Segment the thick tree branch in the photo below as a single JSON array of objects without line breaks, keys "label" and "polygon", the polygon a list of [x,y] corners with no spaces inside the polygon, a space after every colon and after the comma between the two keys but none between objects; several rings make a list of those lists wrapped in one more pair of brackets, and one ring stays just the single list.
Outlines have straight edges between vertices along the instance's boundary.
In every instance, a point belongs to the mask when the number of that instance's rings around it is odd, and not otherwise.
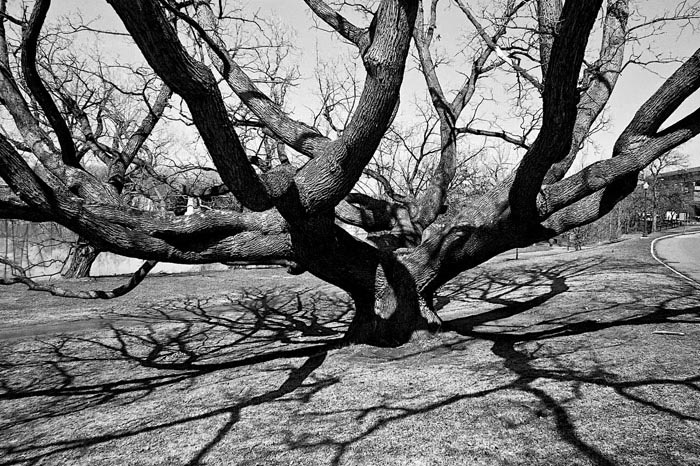
[{"label": "thick tree branch", "polygon": [[532,221],[537,218],[536,199],[545,175],[553,164],[565,158],[571,148],[573,132],[577,114],[578,95],[577,82],[588,38],[603,0],[583,0],[565,3],[562,13],[562,21],[560,33],[554,40],[543,96],[543,121],[541,130],[536,139],[516,170],[509,197],[511,211],[519,220]]},{"label": "thick tree branch", "polygon": [[700,79],[700,73],[696,72],[700,67],[700,49],[688,59],[678,71],[674,73],[658,91],[639,108],[623,136],[630,134],[651,136],[655,134],[662,125],[679,106],[684,101],[697,90]]},{"label": "thick tree branch", "polygon": [[698,135],[700,131],[700,109],[698,109],[693,112],[668,128],[659,132],[655,138],[656,141],[660,143],[662,147],[672,149]]},{"label": "thick tree branch", "polygon": [[9,199],[0,199],[0,218],[7,219],[25,220],[35,222],[44,222],[51,221],[52,217],[45,212],[29,206],[23,203]]},{"label": "thick tree branch", "polygon": [[[559,182],[544,188],[538,198],[538,210],[540,215],[547,216],[586,197],[627,176],[628,173],[636,173],[667,152],[697,135],[700,131],[700,108],[667,129],[655,134],[648,131],[660,126],[670,114],[684,102],[678,96],[688,97],[700,88],[700,48],[681,67],[672,74],[654,95],[643,104],[631,122],[616,142],[612,158],[594,164]],[[652,115],[648,112],[659,112]]]},{"label": "thick tree branch", "polygon": [[[267,221],[265,216],[278,216],[274,210],[262,213],[249,213],[250,217],[246,220],[232,211],[194,214],[191,220],[179,221],[180,218],[160,219],[152,213],[144,212],[135,215],[106,206],[86,206],[79,215],[71,217],[67,225],[100,249],[139,258],[180,263],[203,263],[240,261],[251,262],[287,259],[294,260],[296,256],[291,244],[290,235],[272,221]],[[254,229],[257,222],[259,230]],[[263,218],[255,219],[259,214]]]},{"label": "thick tree branch", "polygon": [[[266,220],[279,215],[272,211],[259,214],[250,213],[248,218],[238,217],[232,212],[196,215],[183,220],[170,219],[170,223],[154,214],[125,209],[107,205],[86,204],[67,191],[53,190],[42,181],[4,138],[0,138],[0,175],[29,207],[78,233],[100,249],[143,259],[184,263],[199,263],[229,261],[246,261],[286,259],[293,260],[294,254],[288,234]],[[253,230],[255,221],[260,225],[259,231]],[[255,215],[262,216],[257,221]],[[149,227],[154,234],[148,233]]]},{"label": "thick tree branch", "polygon": [[56,154],[56,149],[51,139],[41,128],[38,121],[31,112],[9,68],[0,62],[0,99],[11,116],[24,141],[24,145],[32,151],[41,164],[33,169],[54,189],[60,191],[70,189],[87,199],[108,199],[115,200],[112,192],[93,176],[81,168],[75,168],[64,164]]},{"label": "thick tree branch", "polygon": [[588,78],[587,86],[578,103],[578,111],[574,127],[572,143],[569,153],[563,160],[554,164],[550,169],[543,184],[550,184],[562,179],[573,164],[576,157],[589,133],[590,129],[605,107],[612,93],[623,67],[623,64],[629,12],[628,0],[608,0],[600,54],[598,59],[585,74]]},{"label": "thick tree branch", "polygon": [[231,122],[213,74],[202,64],[192,59],[183,47],[175,31],[159,5],[154,1],[143,0],[135,2],[123,0],[109,0],[141,50],[148,62],[169,88],[176,92],[187,102],[194,122],[223,180],[242,203],[251,209],[261,211],[271,207],[270,194],[251,166]]},{"label": "thick tree branch", "polygon": [[321,134],[317,129],[291,118],[281,109],[279,105],[262,92],[236,63],[228,52],[225,45],[217,33],[217,26],[216,17],[210,6],[210,1],[201,1],[196,4],[197,19],[213,44],[211,51],[210,58],[231,88],[238,96],[278,139],[299,152],[312,158],[323,154],[327,149],[330,140]]},{"label": "thick tree branch", "polygon": [[85,205],[84,209],[104,221],[141,231],[153,237],[175,241],[200,236],[220,236],[233,235],[245,232],[255,232],[263,234],[280,234],[287,231],[286,221],[273,209],[262,213],[252,212],[238,212],[218,210],[209,210],[191,215],[167,218],[148,212],[118,207],[99,205]]},{"label": "thick tree branch", "polygon": [[601,218],[612,210],[620,201],[633,192],[637,184],[637,172],[628,172],[602,189],[561,209],[543,222],[542,240],[547,239],[577,227],[591,223]]},{"label": "thick tree branch", "polygon": [[540,57],[542,75],[546,76],[554,39],[558,32],[560,19],[562,8],[562,0],[537,0],[537,10],[539,31]]},{"label": "thick tree branch", "polygon": [[326,210],[336,205],[350,192],[373,155],[395,114],[418,3],[416,0],[383,0],[374,19],[376,25],[372,43],[363,56],[363,61],[368,72],[364,87],[356,109],[342,135],[324,156],[312,159],[301,169],[295,178],[304,210],[309,213]]},{"label": "thick tree branch", "polygon": [[47,13],[50,6],[50,0],[37,0],[28,23],[23,33],[22,42],[22,66],[26,84],[41,107],[56,134],[61,150],[62,159],[65,164],[74,168],[80,168],[75,148],[70,131],[49,93],[45,87],[36,66],[37,41]]},{"label": "thick tree branch", "polygon": [[[5,24],[6,19],[12,22],[15,19],[6,14],[7,0],[0,0],[0,64],[5,68],[9,70],[10,68],[9,56]],[[21,20],[15,24],[23,25],[22,24]]]},{"label": "thick tree branch", "polygon": [[7,184],[28,206],[36,209],[44,215],[51,215],[54,209],[61,210],[58,204],[70,196],[70,192],[60,181],[50,186],[32,170],[25,160],[17,153],[12,145],[0,134],[0,175]]},{"label": "thick tree branch", "polygon": [[360,227],[366,231],[371,232],[378,231],[389,230],[395,225],[393,212],[394,206],[386,201],[375,199],[369,196],[359,193],[350,193],[335,209],[335,214],[338,219],[348,224]]}]

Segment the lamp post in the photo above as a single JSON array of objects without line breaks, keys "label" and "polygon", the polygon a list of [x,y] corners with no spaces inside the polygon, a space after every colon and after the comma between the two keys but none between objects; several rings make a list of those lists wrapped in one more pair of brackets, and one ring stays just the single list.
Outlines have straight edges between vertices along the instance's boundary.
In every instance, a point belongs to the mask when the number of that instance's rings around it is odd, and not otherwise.
[{"label": "lamp post", "polygon": [[643,225],[642,237],[647,237],[647,192],[649,188],[649,184],[645,181],[642,187],[644,192],[644,204],[643,221],[642,225]]}]

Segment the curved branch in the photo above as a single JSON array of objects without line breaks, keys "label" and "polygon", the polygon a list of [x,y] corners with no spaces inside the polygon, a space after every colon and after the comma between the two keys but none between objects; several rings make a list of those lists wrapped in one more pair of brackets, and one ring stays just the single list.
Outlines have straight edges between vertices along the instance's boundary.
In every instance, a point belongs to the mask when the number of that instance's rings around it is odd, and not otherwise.
[{"label": "curved branch", "polygon": [[[462,86],[456,94],[451,104],[454,113],[458,117],[472,97],[476,89],[476,82],[487,69],[485,66],[494,49],[487,46],[476,59],[472,67],[471,75],[467,77]],[[515,16],[520,9],[527,4],[530,0],[522,0],[516,4],[508,2],[507,6],[501,17],[501,24],[490,39],[492,43],[496,44],[506,32],[509,23]]]},{"label": "curved branch", "polygon": [[667,117],[681,105],[683,101],[700,88],[700,48],[683,65],[671,75],[656,93],[643,104],[631,122],[616,142],[612,158],[598,162],[559,182],[545,187],[537,198],[539,215],[547,216],[586,197],[599,190],[627,176],[628,173],[640,171],[649,164],[669,151],[700,133],[700,109],[696,110],[670,127],[656,134],[648,133],[662,124]]},{"label": "curved branch", "polygon": [[369,33],[367,29],[362,29],[356,26],[321,0],[304,0],[305,2],[314,13],[317,16],[341,35],[341,36],[357,46],[361,54],[369,47],[370,43]]},{"label": "curved branch", "polygon": [[[0,99],[12,118],[23,139],[25,147],[29,147],[41,163],[33,168],[54,189],[65,192],[69,188],[74,192],[89,199],[109,199],[113,197],[113,193],[102,183],[85,170],[66,165],[57,155],[57,151],[51,139],[41,128],[37,119],[32,113],[10,69],[0,60]],[[43,89],[43,84],[39,78],[39,84]],[[29,58],[27,51],[23,51]]]},{"label": "curved branch", "polygon": [[[77,233],[102,250],[144,259],[184,263],[195,263],[284,259],[294,260],[295,256],[291,246],[290,236],[285,232],[272,221],[266,224],[266,219],[278,214],[273,211],[260,214],[249,213],[248,225],[256,222],[255,215],[262,215],[260,231],[253,231],[241,225],[242,219],[237,226],[235,213],[190,216],[187,220],[168,222],[152,213],[140,213],[105,205],[87,205],[69,192],[53,189],[43,182],[4,138],[0,137],[0,174],[28,206]],[[146,232],[150,226],[155,234],[151,236]],[[200,234],[201,230],[212,234]],[[221,222],[217,230],[216,222]],[[161,231],[163,238],[157,237]]]},{"label": "curved branch", "polygon": [[150,135],[166,109],[173,92],[166,84],[163,84],[153,105],[148,105],[149,112],[144,118],[139,126],[129,138],[122,152],[118,154],[113,163],[111,163],[107,179],[120,193],[123,189],[126,172],[141,148]]},{"label": "curved branch", "polygon": [[273,101],[259,89],[226,51],[226,46],[216,32],[216,17],[210,6],[210,1],[201,1],[196,4],[197,20],[209,38],[210,52],[210,58],[217,69],[222,75],[230,87],[246,105],[264,124],[274,135],[279,140],[302,154],[311,158],[322,155],[327,149],[331,141],[320,133],[317,129],[291,118]]},{"label": "curved branch", "polygon": [[399,100],[399,94],[418,4],[418,0],[383,0],[374,18],[375,27],[371,45],[362,57],[367,71],[367,78],[355,112],[340,138],[332,144],[327,153],[308,162],[295,177],[304,210],[308,213],[316,213],[331,208],[341,201],[350,192],[371,159],[394,116]]},{"label": "curved branch", "polygon": [[50,6],[50,0],[37,0],[28,23],[23,33],[22,42],[22,66],[26,83],[32,94],[44,112],[51,126],[55,131],[61,150],[63,162],[67,165],[76,168],[80,166],[70,131],[49,93],[45,87],[36,67],[37,40]]},{"label": "curved branch", "polygon": [[113,299],[124,295],[128,293],[138,286],[158,262],[151,260],[147,261],[135,272],[127,283],[108,291],[102,290],[84,290],[78,291],[65,289],[51,284],[37,282],[28,277],[24,268],[14,262],[0,256],[0,263],[5,264],[12,268],[15,274],[13,277],[0,279],[0,285],[24,284],[32,291],[47,292],[55,296],[82,299]]},{"label": "curved branch", "polygon": [[363,169],[363,173],[376,181],[382,186],[386,195],[396,202],[407,202],[407,197],[403,195],[396,193],[390,181],[384,176],[375,170],[368,168]]},{"label": "curved branch", "polygon": [[547,239],[576,227],[591,223],[609,213],[620,201],[633,192],[637,184],[638,171],[626,174],[604,188],[585,197],[558,211],[541,224],[544,230],[542,239]]},{"label": "curved branch", "polygon": [[[261,181],[250,164],[229,117],[215,78],[209,69],[191,57],[184,48],[172,26],[165,16],[162,8],[153,1],[110,0],[111,4],[132,36],[148,62],[169,88],[176,92],[186,101],[195,124],[223,180],[242,203],[253,210],[262,211],[271,207],[271,199],[265,184]],[[286,189],[281,188],[278,195]]]},{"label": "curved branch", "polygon": [[376,199],[360,193],[351,193],[335,207],[335,214],[338,219],[348,224],[359,227],[368,232],[390,230],[395,224],[393,212],[393,206],[388,202]]},{"label": "curved branch", "polygon": [[144,118],[139,126],[130,137],[125,146],[124,151],[126,165],[129,165],[151,133],[166,109],[173,92],[166,84],[163,84],[159,92],[153,105],[148,105],[149,109],[148,113]]},{"label": "curved branch", "polygon": [[630,124],[621,137],[631,134],[653,136],[677,108],[684,101],[698,89],[700,81],[700,49],[698,49],[652,96],[639,108]]},{"label": "curved branch", "polygon": [[[0,175],[7,184],[28,206],[36,209],[45,215],[51,215],[55,208],[58,214],[60,211],[58,204],[68,196],[69,192],[59,180],[56,184],[49,184],[35,173],[25,160],[18,154],[14,148],[4,136],[0,135]],[[51,181],[55,180],[51,176]]]},{"label": "curved branch", "polygon": [[664,148],[672,149],[696,136],[700,133],[700,109],[699,108],[668,128],[658,133],[655,139],[661,143]]},{"label": "curved branch", "polygon": [[436,72],[436,67],[434,63],[430,49],[433,32],[436,26],[436,18],[435,13],[436,1],[431,2],[431,15],[427,33],[425,32],[423,2],[419,2],[418,11],[416,18],[416,22],[413,33],[413,38],[419,57],[421,68],[433,105],[441,118],[446,120],[453,126],[457,117],[454,113],[453,108],[447,100]]},{"label": "curved branch", "polygon": [[[112,164],[112,159],[118,156],[117,152],[110,147],[99,142],[93,130],[87,115],[85,112],[71,96],[63,92],[59,89],[58,91],[65,106],[71,113],[78,125],[85,141],[85,151],[90,150],[106,165],[109,166]],[[79,161],[84,154],[78,153]]]},{"label": "curved branch", "polygon": [[540,53],[540,61],[543,76],[546,76],[552,48],[554,40],[559,28],[559,21],[562,9],[562,0],[537,0],[537,11],[539,31]]},{"label": "curved branch", "polygon": [[[432,102],[440,121],[440,134],[441,144],[439,161],[432,174],[429,185],[416,204],[420,207],[413,220],[424,229],[436,219],[446,208],[447,191],[456,174],[457,134],[467,132],[467,128],[455,128],[458,118],[475,93],[477,81],[484,71],[484,65],[494,50],[487,46],[474,61],[471,72],[454,97],[451,103],[447,101],[441,86],[430,51],[430,45],[436,25],[436,12],[437,0],[431,2],[430,16],[427,32],[423,32],[423,9],[420,3],[413,36],[417,48],[423,75],[428,88]],[[516,13],[528,0],[524,0],[516,4],[509,2],[502,16],[502,21],[493,36],[489,38],[491,44],[496,44],[506,31],[508,24]],[[494,132],[489,133],[493,136],[498,134]],[[501,137],[508,137],[504,132]]]}]

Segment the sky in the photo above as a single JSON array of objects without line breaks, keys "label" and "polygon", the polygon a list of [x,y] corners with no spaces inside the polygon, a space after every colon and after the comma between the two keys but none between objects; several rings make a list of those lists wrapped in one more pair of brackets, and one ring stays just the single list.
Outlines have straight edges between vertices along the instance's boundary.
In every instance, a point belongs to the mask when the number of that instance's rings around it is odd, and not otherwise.
[{"label": "sky", "polygon": [[[246,11],[258,11],[261,16],[283,22],[295,43],[293,59],[297,61],[301,74],[299,84],[290,94],[287,107],[296,117],[308,121],[312,112],[309,102],[316,88],[314,72],[319,60],[323,63],[337,62],[339,52],[341,61],[352,60],[354,50],[332,35],[316,28],[312,16],[303,0],[249,0],[235,5],[245,5]],[[640,106],[676,68],[678,64],[653,64],[646,67],[630,66],[621,76],[608,105],[609,128],[595,135],[593,145],[586,148],[584,160],[577,161],[578,168],[595,160],[609,156],[615,140]],[[700,44],[700,31],[689,27],[682,29],[675,23],[665,23],[661,29],[662,34],[634,46],[638,51],[650,46],[680,56],[689,56]],[[115,29],[123,27],[105,0],[92,0],[87,8],[82,0],[63,0],[53,2],[48,21],[68,15],[74,18],[79,9],[85,19],[95,19],[95,26]],[[459,10],[452,6],[438,16],[438,30],[441,36],[436,48],[457,62],[464,59],[459,54],[460,40],[471,31],[471,27]],[[415,115],[415,109],[410,103],[425,97],[425,85],[417,71],[410,65],[402,91],[402,119],[409,123]],[[659,15],[676,3],[666,0],[642,0],[633,3],[648,17]],[[688,154],[690,166],[700,166],[700,137],[679,148]],[[131,59],[141,53],[136,49],[111,40],[108,48],[122,59]],[[695,94],[675,113],[670,122],[700,107],[700,95]],[[465,71],[458,67],[451,71],[438,69],[447,83],[461,82],[460,72]],[[497,119],[496,113],[504,108],[500,103],[488,111]],[[500,98],[502,91],[486,89],[484,93]],[[94,37],[85,34],[86,47],[90,47]],[[475,7],[478,2],[468,2]]]}]

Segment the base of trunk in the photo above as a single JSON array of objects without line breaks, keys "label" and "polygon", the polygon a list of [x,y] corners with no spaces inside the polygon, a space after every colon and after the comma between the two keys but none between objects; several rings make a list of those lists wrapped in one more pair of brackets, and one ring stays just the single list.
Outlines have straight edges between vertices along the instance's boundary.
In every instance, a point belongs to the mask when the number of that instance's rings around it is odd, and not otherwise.
[{"label": "base of trunk", "polygon": [[412,341],[422,340],[430,338],[441,329],[441,323],[439,319],[435,322],[431,323],[424,319],[417,319],[413,322],[407,322],[399,323],[389,320],[385,320],[378,317],[370,318],[357,317],[353,320],[345,336],[345,341],[350,344],[364,344],[382,347],[397,347]]},{"label": "base of trunk", "polygon": [[386,347],[396,347],[416,339],[423,339],[439,330],[443,322],[435,313],[430,299],[423,299],[417,292],[414,280],[405,268],[398,262],[386,263],[378,270],[374,293],[370,296],[353,296],[356,308],[356,312],[346,335],[346,342]]}]

